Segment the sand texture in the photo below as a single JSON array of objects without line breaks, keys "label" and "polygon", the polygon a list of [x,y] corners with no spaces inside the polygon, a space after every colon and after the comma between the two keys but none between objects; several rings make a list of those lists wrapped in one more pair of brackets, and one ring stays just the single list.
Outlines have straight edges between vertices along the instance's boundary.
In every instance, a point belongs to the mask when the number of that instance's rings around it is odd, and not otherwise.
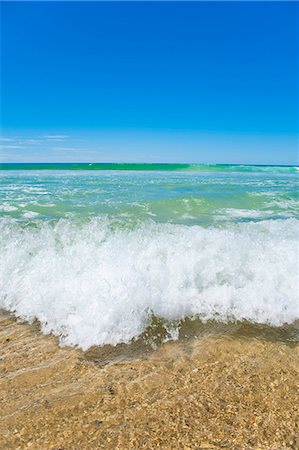
[{"label": "sand texture", "polygon": [[1,319],[0,345],[1,349],[0,447],[4,449],[156,449],[268,449],[299,448],[298,429],[298,382],[299,352],[297,346],[287,346],[282,343],[241,338],[217,337],[204,337],[181,343],[167,343],[145,357],[102,365],[95,361],[91,352],[85,354],[78,350],[58,347],[56,338],[42,335],[35,326],[17,323],[5,314]]}]

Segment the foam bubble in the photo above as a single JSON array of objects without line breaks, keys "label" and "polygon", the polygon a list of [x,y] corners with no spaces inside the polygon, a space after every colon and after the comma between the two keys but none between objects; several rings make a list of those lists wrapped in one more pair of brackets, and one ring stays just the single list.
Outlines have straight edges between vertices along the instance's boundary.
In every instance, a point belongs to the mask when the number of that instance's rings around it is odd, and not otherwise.
[{"label": "foam bubble", "polygon": [[42,324],[44,331],[60,335],[62,343],[81,346],[84,350],[92,345],[113,344],[129,341],[144,331],[151,314],[173,321],[189,316],[198,316],[203,320],[214,319],[225,322],[236,319],[279,326],[285,323],[291,323],[299,317],[298,286],[298,221],[294,219],[244,223],[232,225],[228,228],[204,228],[197,226],[147,223],[132,230],[109,225],[108,219],[98,218],[83,224],[64,219],[54,223],[37,223],[31,226],[25,226],[11,219],[3,219],[0,223],[1,236],[0,307],[15,312],[17,316],[30,320],[37,318]]}]

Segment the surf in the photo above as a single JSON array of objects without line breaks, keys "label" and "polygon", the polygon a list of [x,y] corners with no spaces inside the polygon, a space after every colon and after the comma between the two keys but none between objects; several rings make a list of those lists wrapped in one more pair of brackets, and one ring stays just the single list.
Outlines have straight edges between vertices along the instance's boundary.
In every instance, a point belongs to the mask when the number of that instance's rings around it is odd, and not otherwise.
[{"label": "surf", "polygon": [[170,324],[189,318],[196,318],[204,322],[211,320],[223,323],[240,321],[277,326],[292,323],[299,318],[298,279],[298,220],[294,219],[265,221],[233,224],[228,228],[219,228],[148,222],[136,226],[131,229],[117,226],[107,218],[95,218],[82,222],[63,219],[56,221],[22,224],[15,220],[5,218],[0,221],[1,242],[0,295],[0,307],[27,321],[39,320],[45,333],[53,333],[59,337],[62,344],[78,346],[84,349],[97,345],[127,343],[142,334],[149,325],[153,316],[162,318]]}]

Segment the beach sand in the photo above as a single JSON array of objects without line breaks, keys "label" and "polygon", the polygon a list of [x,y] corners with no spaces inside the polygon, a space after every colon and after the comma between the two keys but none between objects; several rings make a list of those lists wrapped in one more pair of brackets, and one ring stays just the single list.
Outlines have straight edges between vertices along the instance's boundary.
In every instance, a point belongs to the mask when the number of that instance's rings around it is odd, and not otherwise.
[{"label": "beach sand", "polygon": [[208,336],[175,343],[169,342],[150,353],[130,359],[117,360],[105,365],[100,362],[113,360],[113,349],[99,351],[91,350],[86,353],[76,349],[59,347],[56,337],[42,335],[37,326],[18,323],[9,315],[2,315],[0,321],[1,361],[0,447],[4,449],[142,449],[200,449],[226,448],[231,449],[268,449],[299,448],[298,429],[298,383],[299,353],[298,346],[288,346],[282,343],[246,338]]}]

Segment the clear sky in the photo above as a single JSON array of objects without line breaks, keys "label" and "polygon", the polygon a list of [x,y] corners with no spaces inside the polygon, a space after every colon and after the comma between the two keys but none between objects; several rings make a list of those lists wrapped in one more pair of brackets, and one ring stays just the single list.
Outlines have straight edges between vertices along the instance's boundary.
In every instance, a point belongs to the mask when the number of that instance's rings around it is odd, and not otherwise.
[{"label": "clear sky", "polygon": [[299,40],[298,34],[299,3],[278,2],[2,2],[1,141],[1,161],[91,161],[182,162],[298,164],[298,112],[299,72],[298,68]]}]

